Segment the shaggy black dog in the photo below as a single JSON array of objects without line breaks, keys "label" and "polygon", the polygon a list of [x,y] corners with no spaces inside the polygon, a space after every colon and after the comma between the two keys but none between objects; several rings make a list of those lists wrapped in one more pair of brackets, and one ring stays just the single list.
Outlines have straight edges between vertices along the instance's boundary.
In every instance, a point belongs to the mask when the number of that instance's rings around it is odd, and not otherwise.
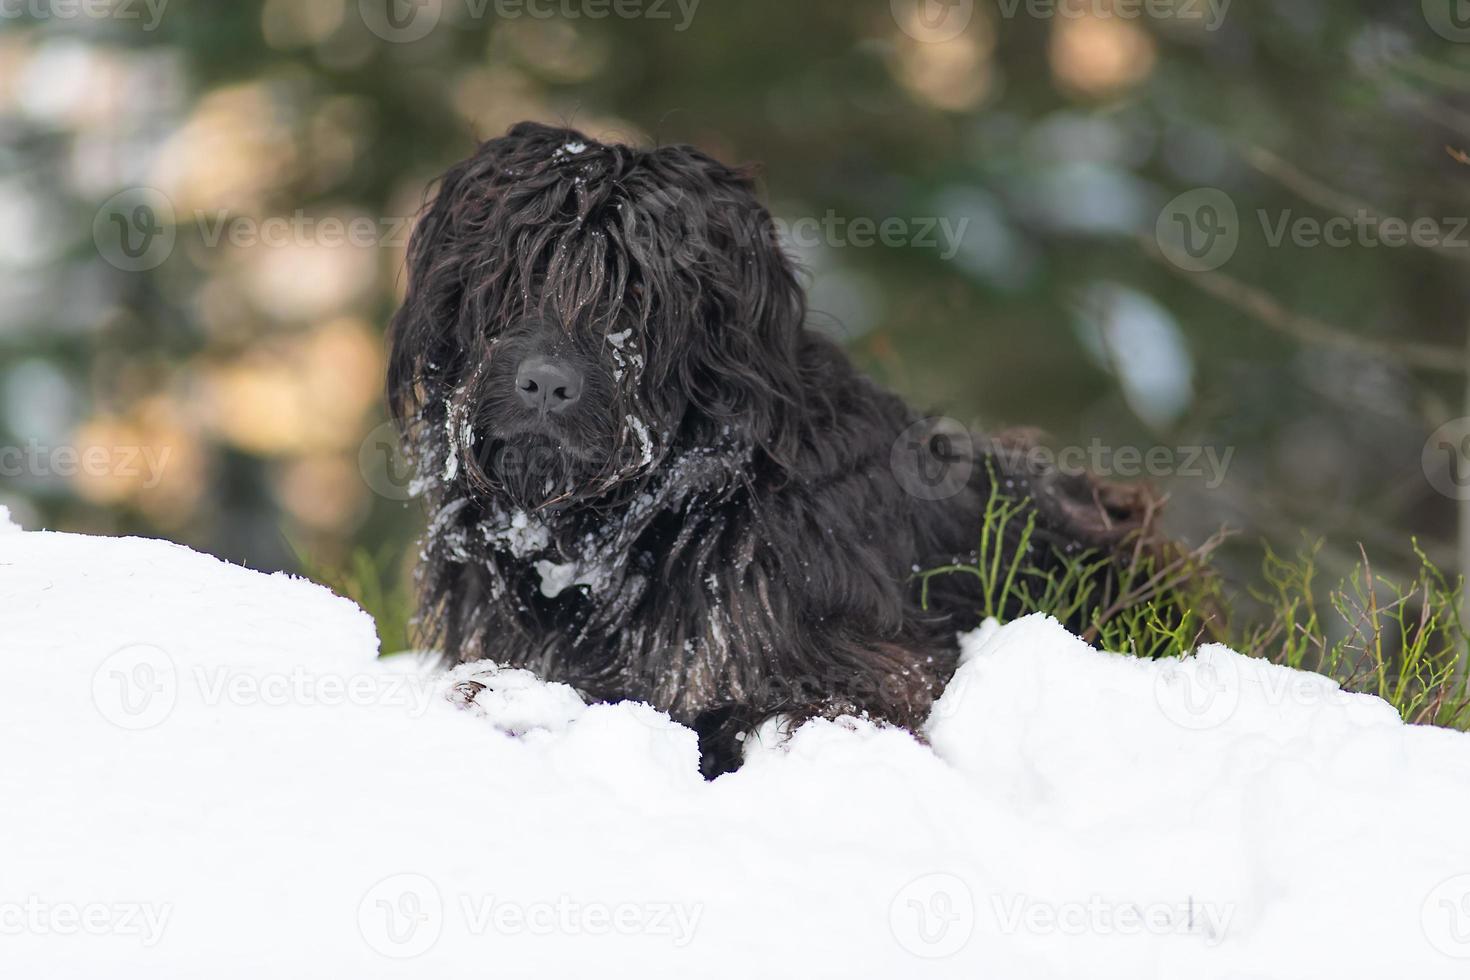
[{"label": "shaggy black dog", "polygon": [[937,578],[925,609],[913,573],[974,556],[993,479],[1036,506],[1035,564],[1069,551],[1117,548],[1143,521],[1138,495],[1032,470],[988,440],[934,424],[856,372],[840,348],[807,328],[805,294],[746,173],[684,145],[645,149],[602,143],[571,130],[524,122],[446,172],[410,243],[407,299],[393,323],[388,383],[391,406],[416,461],[431,514],[420,573],[421,622],[430,642],[460,662],[487,658],[569,684],[593,700],[644,700],[698,731],[707,776],[738,767],[744,734],[773,714],[799,719],[852,713],[917,730],[956,666],[956,632],[976,625],[981,596],[974,575]]}]

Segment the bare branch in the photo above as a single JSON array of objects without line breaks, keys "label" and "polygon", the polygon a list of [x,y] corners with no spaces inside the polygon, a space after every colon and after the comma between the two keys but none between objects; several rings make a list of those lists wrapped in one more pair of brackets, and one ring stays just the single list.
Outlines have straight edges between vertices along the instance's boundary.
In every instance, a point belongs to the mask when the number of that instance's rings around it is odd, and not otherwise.
[{"label": "bare branch", "polygon": [[1137,239],[1147,255],[1206,292],[1256,319],[1264,325],[1305,345],[1335,348],[1395,361],[1405,366],[1448,374],[1463,375],[1467,373],[1467,366],[1460,350],[1452,347],[1408,341],[1385,341],[1368,338],[1316,318],[1287,309],[1272,296],[1221,272],[1187,272],[1169,261],[1153,237],[1142,233]]},{"label": "bare branch", "polygon": [[[1376,227],[1387,219],[1382,212],[1365,201],[1333,188],[1262,147],[1253,145],[1243,150],[1246,160],[1261,173],[1273,179],[1308,202],[1348,218],[1367,217]],[[1458,262],[1470,262],[1470,251],[1446,246],[1444,240],[1449,235],[1437,235],[1428,240],[1421,240],[1418,235],[1407,238],[1413,245],[1447,260]]]}]

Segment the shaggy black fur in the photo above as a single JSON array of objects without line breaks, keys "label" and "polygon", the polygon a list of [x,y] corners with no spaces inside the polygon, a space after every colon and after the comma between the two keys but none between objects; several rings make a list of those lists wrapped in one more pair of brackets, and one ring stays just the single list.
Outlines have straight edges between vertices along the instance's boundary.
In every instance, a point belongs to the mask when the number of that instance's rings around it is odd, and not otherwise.
[{"label": "shaggy black fur", "polygon": [[[411,241],[407,299],[394,320],[388,384],[391,406],[418,463],[431,516],[421,565],[422,625],[433,643],[459,662],[488,658],[570,684],[594,700],[645,700],[698,731],[708,776],[737,767],[742,736],[767,717],[860,713],[917,731],[956,664],[956,631],[975,627],[980,598],[972,575],[936,579],[928,611],[920,607],[913,572],[973,555],[993,471],[1016,496],[1031,496],[1039,513],[1038,564],[1054,549],[1115,548],[1142,522],[1140,500],[1128,492],[1029,470],[983,437],[945,431],[857,373],[839,348],[807,328],[804,293],[746,173],[684,145],[644,149],[600,143],[574,131],[524,122],[448,171]],[[539,356],[581,374],[576,401],[564,412],[538,411],[520,398],[518,368]]]}]

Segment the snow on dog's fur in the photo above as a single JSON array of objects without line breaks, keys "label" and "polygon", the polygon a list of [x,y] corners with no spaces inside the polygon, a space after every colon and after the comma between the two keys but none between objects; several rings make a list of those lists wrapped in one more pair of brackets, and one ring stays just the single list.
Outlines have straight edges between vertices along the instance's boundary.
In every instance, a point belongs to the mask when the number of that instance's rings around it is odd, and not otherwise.
[{"label": "snow on dog's fur", "polygon": [[[921,608],[913,571],[973,556],[993,475],[1015,496],[1033,498],[1038,513],[1037,564],[1054,561],[1051,551],[1115,548],[1143,522],[1144,504],[1132,491],[1030,470],[986,438],[943,429],[858,374],[837,346],[806,328],[806,298],[749,176],[685,145],[643,149],[599,142],[571,130],[523,122],[447,172],[411,240],[407,297],[393,324],[389,385],[391,405],[419,466],[431,520],[421,569],[422,621],[428,639],[456,661],[490,659],[569,684],[591,699],[647,701],[699,731],[707,774],[738,766],[742,735],[775,714],[794,718],[855,713],[917,730],[956,665],[956,632],[976,626],[980,598],[972,575],[935,580],[928,609]],[[527,369],[554,362],[562,403],[551,411]]]}]

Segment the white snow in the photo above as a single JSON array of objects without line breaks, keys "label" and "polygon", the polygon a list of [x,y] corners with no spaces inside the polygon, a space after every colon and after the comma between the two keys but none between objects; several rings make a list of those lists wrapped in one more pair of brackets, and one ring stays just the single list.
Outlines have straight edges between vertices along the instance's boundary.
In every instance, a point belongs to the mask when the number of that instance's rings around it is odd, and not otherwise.
[{"label": "white snow", "polygon": [[568,588],[584,584],[590,586],[595,592],[604,582],[604,577],[596,567],[584,567],[583,562],[556,562],[548,560],[537,560],[534,566],[540,579],[540,592],[548,598],[555,598]]},{"label": "white snow", "polygon": [[638,437],[641,454],[640,465],[646,466],[652,463],[654,457],[653,442],[647,425],[635,415],[630,414],[625,417],[626,423]]},{"label": "white snow", "polygon": [[452,482],[457,476],[459,469],[459,447],[462,445],[468,448],[473,445],[474,437],[473,425],[468,416],[468,408],[464,403],[462,397],[463,388],[456,392],[454,399],[446,399],[445,438],[449,448],[442,479],[446,483]]},{"label": "white snow", "polygon": [[22,529],[13,520],[7,507],[0,504],[0,534],[18,532]]},{"label": "white snow", "polygon": [[518,510],[481,526],[486,542],[502,544],[514,557],[524,558],[547,548],[550,543],[550,532],[541,520],[528,514],[523,510]]},{"label": "white snow", "polygon": [[616,381],[621,382],[631,366],[635,380],[640,378],[645,362],[643,356],[637,352],[629,353],[624,350],[633,331],[629,328],[615,333],[607,334],[607,339],[611,347],[611,352],[614,363],[613,373]]},{"label": "white snow", "polygon": [[746,767],[710,784],[698,778],[695,735],[642,704],[583,705],[570,689],[483,664],[433,675],[413,656],[378,660],[373,624],[355,605],[305,581],[247,571],[163,542],[43,533],[0,534],[0,712],[6,740],[0,787],[0,968],[4,977],[700,977],[1300,980],[1470,976],[1470,736],[1403,725],[1382,701],[1340,693],[1330,682],[1210,648],[1187,662],[1152,663],[1093,651],[1046,619],[1036,617],[967,638],[967,659],[933,714],[928,747],[906,733],[852,720],[808,723],[788,740],[750,739]]}]

